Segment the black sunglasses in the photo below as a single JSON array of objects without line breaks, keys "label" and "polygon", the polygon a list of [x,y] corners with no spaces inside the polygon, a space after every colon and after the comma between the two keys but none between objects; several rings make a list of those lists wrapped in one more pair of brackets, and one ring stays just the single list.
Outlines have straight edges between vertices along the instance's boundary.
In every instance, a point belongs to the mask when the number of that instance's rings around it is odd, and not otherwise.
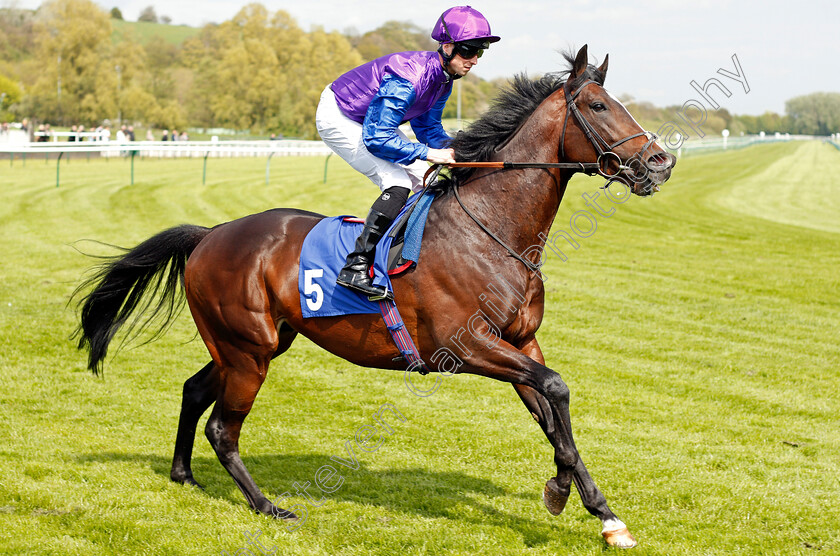
[{"label": "black sunglasses", "polygon": [[455,43],[454,46],[453,54],[456,54],[467,60],[471,59],[477,56],[478,58],[482,57],[484,50],[483,48],[469,45],[462,43]]}]

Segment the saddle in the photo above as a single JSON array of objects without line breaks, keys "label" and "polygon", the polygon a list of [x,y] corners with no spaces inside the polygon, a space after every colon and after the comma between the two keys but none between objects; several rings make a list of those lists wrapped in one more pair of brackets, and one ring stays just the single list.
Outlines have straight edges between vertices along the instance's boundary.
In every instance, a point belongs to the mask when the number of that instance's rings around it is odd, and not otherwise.
[{"label": "saddle", "polygon": [[[388,251],[386,267],[389,275],[396,275],[402,273],[418,261],[421,241],[425,223],[431,203],[434,199],[434,194],[426,193],[428,200],[424,203],[422,197],[410,206],[396,219],[389,231],[385,234],[386,238],[392,238]],[[411,233],[407,234],[410,227]]]},{"label": "saddle", "polygon": [[[300,257],[299,287],[303,317],[312,317],[379,312],[378,305],[363,296],[345,288],[335,286],[335,279],[358,235],[363,221],[357,218],[339,216],[323,219],[310,232],[304,240]],[[435,194],[427,189],[422,193],[412,196],[379,243],[371,270],[371,275],[374,284],[391,290],[390,277],[406,272],[418,262],[425,221]]]},{"label": "saddle", "polygon": [[[377,245],[375,262],[380,264],[381,268],[386,269],[389,276],[399,275],[409,269],[418,262],[425,224],[431,204],[434,200],[435,194],[427,190],[412,197],[394,221]],[[346,217],[342,221],[356,223],[364,223],[364,219],[352,217]],[[370,276],[374,278],[374,264],[371,268]],[[379,254],[388,253],[384,258]]]}]

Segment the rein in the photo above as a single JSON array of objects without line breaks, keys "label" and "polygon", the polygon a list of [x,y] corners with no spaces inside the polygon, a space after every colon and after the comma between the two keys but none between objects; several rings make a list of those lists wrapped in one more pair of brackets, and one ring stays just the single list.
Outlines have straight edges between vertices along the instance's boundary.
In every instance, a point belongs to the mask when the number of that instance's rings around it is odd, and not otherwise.
[{"label": "rein", "polygon": [[[534,263],[526,259],[519,254],[496,235],[467,208],[461,199],[458,190],[458,186],[454,185],[453,191],[456,198],[461,207],[468,216],[489,236],[507,250],[509,254],[526,266],[530,271],[539,273],[542,263]],[[514,168],[522,166],[503,166],[506,164],[519,164],[521,163],[489,162],[465,162],[463,163],[452,163],[445,165],[451,167],[472,167],[495,168]],[[441,164],[433,164],[423,177],[424,189],[435,179],[443,167]],[[536,166],[526,163],[521,164],[527,164],[527,167],[543,167],[541,166]],[[579,165],[574,164],[575,168]]]},{"label": "rein", "polygon": [[600,172],[599,163],[537,163],[515,162],[505,162],[501,161],[497,162],[489,161],[491,162],[458,162],[446,164],[446,166],[455,168],[460,167],[488,168],[499,169],[526,169],[530,168],[547,169],[571,169],[578,170],[589,175],[593,175]]},{"label": "rein", "polygon": [[543,262],[538,263],[534,263],[524,258],[509,246],[505,242],[486,227],[464,204],[459,195],[457,185],[453,189],[455,196],[462,208],[483,231],[503,247],[515,258],[526,266],[531,272],[539,273]]}]

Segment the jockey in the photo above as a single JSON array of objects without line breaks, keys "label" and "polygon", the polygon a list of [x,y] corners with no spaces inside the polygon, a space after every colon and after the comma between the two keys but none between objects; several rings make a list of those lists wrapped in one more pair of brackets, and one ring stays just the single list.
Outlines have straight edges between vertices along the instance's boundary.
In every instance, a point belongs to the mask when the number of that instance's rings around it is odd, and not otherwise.
[{"label": "jockey", "polygon": [[[445,11],[438,20],[431,35],[439,44],[438,52],[402,52],[381,57],[347,72],[326,87],[321,96],[316,115],[316,126],[323,141],[354,168],[372,180],[382,190],[366,218],[364,228],[337,279],[337,283],[368,296],[373,300],[389,297],[391,293],[373,285],[369,273],[377,243],[403,207],[411,190],[416,192],[422,189],[423,177],[429,166],[422,161],[445,164],[454,162],[454,151],[448,146],[452,138],[443,130],[441,119],[445,104],[451,93],[453,81],[466,75],[489,46],[501,38],[492,35],[489,23],[483,15],[469,6],[458,6]],[[418,142],[411,142],[398,126],[409,121]]]}]

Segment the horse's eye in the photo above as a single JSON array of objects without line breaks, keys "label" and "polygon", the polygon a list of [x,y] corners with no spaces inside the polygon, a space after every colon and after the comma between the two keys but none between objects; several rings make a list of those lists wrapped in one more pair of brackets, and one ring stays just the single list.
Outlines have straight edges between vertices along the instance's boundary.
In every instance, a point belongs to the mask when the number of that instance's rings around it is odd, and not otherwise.
[{"label": "horse's eye", "polygon": [[607,110],[607,108],[605,104],[601,102],[592,102],[594,103],[590,104],[590,108],[595,112],[601,112]]}]

